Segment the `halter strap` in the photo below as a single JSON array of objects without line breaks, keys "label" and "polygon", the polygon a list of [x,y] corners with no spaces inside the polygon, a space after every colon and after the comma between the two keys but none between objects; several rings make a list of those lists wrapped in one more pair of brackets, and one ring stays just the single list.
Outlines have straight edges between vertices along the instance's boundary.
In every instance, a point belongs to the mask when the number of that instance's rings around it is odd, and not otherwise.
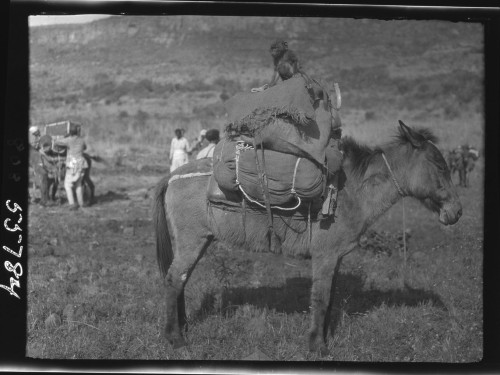
[{"label": "halter strap", "polygon": [[385,163],[390,173],[391,177],[392,180],[397,189],[398,193],[403,197],[405,196],[405,194],[403,190],[395,177],[395,176],[390,166],[384,153],[382,151],[382,156]]}]

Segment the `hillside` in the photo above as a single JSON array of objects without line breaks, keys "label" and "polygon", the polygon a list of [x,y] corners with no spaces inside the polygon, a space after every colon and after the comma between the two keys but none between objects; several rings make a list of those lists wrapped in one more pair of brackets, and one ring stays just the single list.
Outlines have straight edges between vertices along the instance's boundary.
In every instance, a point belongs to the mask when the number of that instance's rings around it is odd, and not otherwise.
[{"label": "hillside", "polygon": [[438,21],[374,20],[299,18],[184,16],[116,16],[82,25],[39,26],[30,28],[31,120],[35,125],[72,117],[88,125],[88,135],[96,140],[131,144],[167,145],[174,127],[185,127],[192,138],[201,127],[223,127],[223,97],[265,83],[272,74],[272,63],[268,51],[270,43],[277,38],[284,38],[298,54],[306,71],[312,76],[331,83],[339,82],[343,97],[343,112],[347,117],[361,114],[361,120],[381,119],[393,113],[405,113],[420,121],[432,118],[447,121],[482,113],[483,59],[483,37],[481,24]]}]

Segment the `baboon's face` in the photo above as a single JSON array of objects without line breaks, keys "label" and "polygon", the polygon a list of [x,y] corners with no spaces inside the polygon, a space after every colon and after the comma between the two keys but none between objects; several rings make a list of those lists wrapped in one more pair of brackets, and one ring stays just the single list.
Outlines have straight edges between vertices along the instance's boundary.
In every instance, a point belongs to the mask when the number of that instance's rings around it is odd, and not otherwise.
[{"label": "baboon's face", "polygon": [[287,45],[287,43],[282,41],[278,41],[278,42],[273,43],[270,48],[270,52],[273,57],[280,57],[285,53],[288,48]]}]

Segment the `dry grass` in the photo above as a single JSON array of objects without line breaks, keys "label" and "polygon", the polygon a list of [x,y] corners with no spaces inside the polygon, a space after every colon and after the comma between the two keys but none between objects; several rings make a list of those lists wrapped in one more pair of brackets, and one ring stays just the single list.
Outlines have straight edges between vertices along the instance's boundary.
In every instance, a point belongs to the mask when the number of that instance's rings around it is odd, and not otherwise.
[{"label": "dry grass", "polygon": [[[331,318],[335,333],[329,339],[330,354],[322,358],[307,351],[306,339],[309,322],[310,261],[283,258],[268,254],[253,254],[218,248],[203,258],[193,274],[186,291],[189,325],[187,349],[175,350],[163,340],[161,333],[165,321],[163,292],[156,263],[152,229],[149,219],[150,200],[134,196],[133,191],[150,187],[162,175],[130,174],[126,178],[103,170],[96,171],[97,193],[102,203],[76,216],[61,206],[44,213],[36,206],[30,207],[28,330],[28,356],[40,358],[79,359],[155,359],[231,360],[244,359],[258,352],[275,361],[314,360],[393,362],[476,362],[482,359],[482,199],[482,186],[476,178],[471,189],[459,189],[464,208],[464,217],[453,227],[440,227],[434,216],[414,201],[406,200],[407,227],[411,229],[407,265],[396,251],[376,252],[359,249],[344,259]],[[373,229],[395,234],[401,231],[401,204],[391,209]],[[46,326],[45,321],[53,312],[61,318],[61,324],[53,328]],[[108,189],[129,193],[109,199]],[[473,174],[481,176],[481,165]]]}]

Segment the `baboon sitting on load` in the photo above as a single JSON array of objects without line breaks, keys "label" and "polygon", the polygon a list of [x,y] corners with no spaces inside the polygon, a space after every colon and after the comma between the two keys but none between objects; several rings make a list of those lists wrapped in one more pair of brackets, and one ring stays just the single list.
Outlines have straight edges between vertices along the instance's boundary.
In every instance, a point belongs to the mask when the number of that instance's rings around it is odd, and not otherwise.
[{"label": "baboon sitting on load", "polygon": [[283,81],[289,79],[298,73],[302,75],[306,81],[306,86],[309,90],[312,86],[312,80],[301,68],[299,60],[294,51],[288,49],[288,43],[285,41],[277,40],[270,46],[270,52],[273,59],[274,71],[273,76],[270,83],[258,88],[252,89],[252,92],[262,91],[270,87],[275,86],[279,77]]}]

